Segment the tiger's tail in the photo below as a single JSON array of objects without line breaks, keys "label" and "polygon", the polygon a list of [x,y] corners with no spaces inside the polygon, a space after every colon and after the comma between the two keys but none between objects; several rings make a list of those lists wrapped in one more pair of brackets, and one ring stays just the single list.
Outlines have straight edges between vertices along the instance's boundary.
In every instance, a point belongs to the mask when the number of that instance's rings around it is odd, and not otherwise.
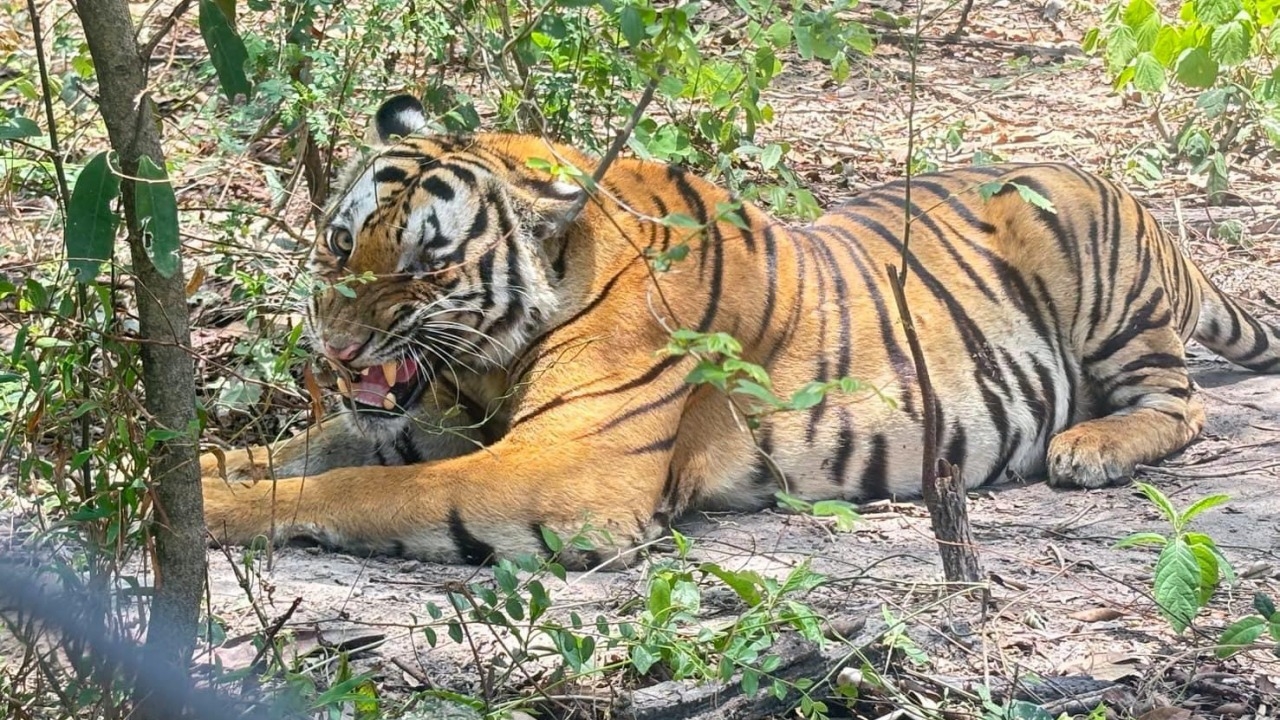
[{"label": "tiger's tail", "polygon": [[1216,287],[1199,269],[1191,264],[1191,271],[1201,290],[1202,300],[1200,314],[1193,333],[1194,338],[1222,357],[1252,371],[1262,373],[1280,373],[1280,326],[1260,321],[1240,306],[1236,301]]}]

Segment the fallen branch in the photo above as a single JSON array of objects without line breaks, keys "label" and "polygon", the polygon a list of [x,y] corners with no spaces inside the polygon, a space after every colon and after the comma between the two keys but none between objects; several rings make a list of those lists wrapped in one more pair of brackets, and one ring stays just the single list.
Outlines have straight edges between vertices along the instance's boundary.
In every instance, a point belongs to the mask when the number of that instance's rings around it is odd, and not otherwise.
[{"label": "fallen branch", "polygon": [[262,643],[249,666],[257,670],[269,649],[274,648],[276,636],[296,611],[302,602],[302,597],[298,596],[294,599],[289,608],[266,629],[262,637]]},{"label": "fallen branch", "polygon": [[1075,675],[1037,678],[969,677],[955,677],[927,675],[908,671],[910,677],[918,686],[931,686],[935,695],[940,698],[948,695],[975,696],[985,687],[995,702],[1004,703],[1015,700],[1039,705],[1055,717],[1061,714],[1087,714],[1102,704],[1115,710],[1128,710],[1135,700],[1133,689],[1113,681],[1099,680],[1087,675]]},{"label": "fallen branch", "polygon": [[[714,682],[699,684],[689,681],[665,681],[649,687],[638,689],[621,699],[614,716],[628,720],[699,720],[715,718],[735,718],[740,720],[780,716],[795,704],[795,695],[779,702],[771,693],[761,691],[749,696],[742,691],[739,673],[726,683]],[[784,635],[768,650],[769,654],[778,656],[782,662],[768,677],[790,683],[803,678],[813,681],[826,676],[841,657],[830,655],[814,644],[796,635]],[[816,684],[809,692],[821,694]]]}]

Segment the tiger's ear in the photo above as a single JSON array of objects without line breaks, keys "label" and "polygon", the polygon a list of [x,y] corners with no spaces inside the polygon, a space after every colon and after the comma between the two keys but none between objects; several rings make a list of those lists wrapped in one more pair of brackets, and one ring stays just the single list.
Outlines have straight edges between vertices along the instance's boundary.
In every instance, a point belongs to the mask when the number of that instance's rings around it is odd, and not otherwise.
[{"label": "tiger's ear", "polygon": [[405,137],[421,130],[428,124],[424,108],[420,101],[411,95],[401,94],[384,101],[376,112],[368,136],[368,140],[380,144],[390,144],[397,137]]},{"label": "tiger's ear", "polygon": [[571,182],[551,179],[530,179],[516,186],[517,200],[522,209],[523,222],[535,240],[540,242],[562,235],[583,208],[586,191],[578,185]]}]

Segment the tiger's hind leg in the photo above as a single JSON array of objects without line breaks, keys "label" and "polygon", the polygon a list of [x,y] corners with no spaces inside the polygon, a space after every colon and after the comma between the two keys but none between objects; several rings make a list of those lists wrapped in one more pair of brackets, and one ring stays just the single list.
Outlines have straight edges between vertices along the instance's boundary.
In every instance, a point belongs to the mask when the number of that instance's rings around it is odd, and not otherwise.
[{"label": "tiger's hind leg", "polygon": [[1186,446],[1202,429],[1205,419],[1201,400],[1194,396],[1185,358],[1183,341],[1168,323],[1152,322],[1153,318],[1168,318],[1170,314],[1162,309],[1144,315],[1149,324],[1144,330],[1141,319],[1101,342],[1082,359],[1086,381],[1091,383],[1104,415],[1072,426],[1055,436],[1049,444],[1047,462],[1050,484],[1059,487],[1101,487],[1131,476],[1137,464],[1154,462]]}]

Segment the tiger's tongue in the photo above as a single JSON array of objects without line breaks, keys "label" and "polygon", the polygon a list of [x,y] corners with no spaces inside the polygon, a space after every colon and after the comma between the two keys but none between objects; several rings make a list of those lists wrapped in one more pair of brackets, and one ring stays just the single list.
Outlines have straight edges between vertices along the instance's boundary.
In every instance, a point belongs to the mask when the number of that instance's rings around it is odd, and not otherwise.
[{"label": "tiger's tongue", "polygon": [[365,369],[350,386],[350,397],[355,401],[366,405],[379,406],[389,409],[394,408],[402,398],[397,398],[392,391],[393,387],[406,382],[413,378],[418,371],[414,359],[406,358],[398,363],[390,363]]}]

